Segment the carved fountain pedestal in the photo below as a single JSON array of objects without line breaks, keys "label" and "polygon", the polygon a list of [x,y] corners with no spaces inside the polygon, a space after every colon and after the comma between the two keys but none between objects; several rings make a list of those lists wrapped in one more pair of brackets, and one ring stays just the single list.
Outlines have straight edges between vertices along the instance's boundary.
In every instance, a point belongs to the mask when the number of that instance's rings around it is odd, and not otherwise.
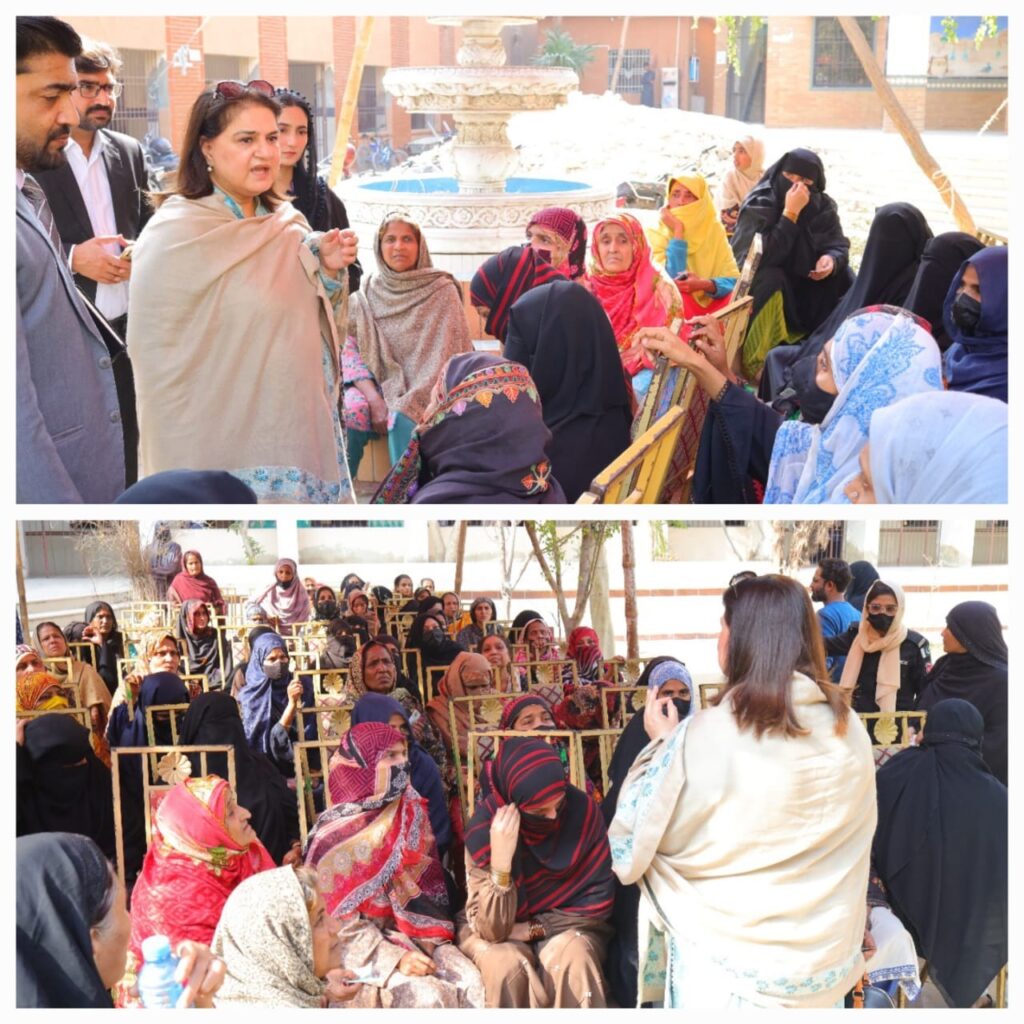
[{"label": "carved fountain pedestal", "polygon": [[366,181],[352,181],[338,188],[359,238],[363,265],[373,266],[373,237],[385,215],[400,209],[423,228],[436,264],[467,281],[486,257],[525,238],[525,228],[532,214],[545,206],[565,206],[577,212],[590,226],[614,209],[614,191],[575,181],[514,176],[518,157],[507,136],[507,124],[515,112],[555,110],[579,84],[572,69],[534,66],[508,66],[500,32],[504,25],[534,23],[535,18],[498,16],[478,18],[431,18],[433,24],[462,26],[463,36],[455,67],[391,68],[384,76],[384,88],[412,113],[451,113],[456,133],[453,150],[456,177],[395,175]]}]

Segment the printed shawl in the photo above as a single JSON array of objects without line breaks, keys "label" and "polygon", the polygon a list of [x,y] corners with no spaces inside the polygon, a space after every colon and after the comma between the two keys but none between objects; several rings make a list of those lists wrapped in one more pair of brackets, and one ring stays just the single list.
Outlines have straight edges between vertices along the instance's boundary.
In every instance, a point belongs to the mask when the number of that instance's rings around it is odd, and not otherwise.
[{"label": "printed shawl", "polygon": [[454,925],[426,802],[410,786],[409,763],[391,767],[380,762],[390,746],[405,739],[396,729],[382,723],[368,722],[351,727],[343,736],[329,766],[328,789],[332,806],[321,814],[307,840],[303,862],[315,870],[328,912],[337,917],[359,912],[382,928],[395,927],[410,938],[442,942],[454,940]]},{"label": "printed shawl", "polygon": [[473,276],[470,291],[474,306],[485,307],[489,310],[485,326],[486,331],[504,343],[506,339],[511,308],[520,297],[532,289],[556,280],[564,280],[564,275],[545,260],[529,245],[511,246],[485,261]]},{"label": "printed shawl", "polygon": [[[181,561],[181,571],[172,579],[168,592],[172,590],[182,604],[189,600],[197,600],[212,605],[220,616],[226,614],[226,606],[216,581],[204,572],[202,556],[195,549],[184,552]],[[200,572],[195,576],[190,575],[186,568],[186,562],[190,555],[199,560]]]},{"label": "printed shawl", "polygon": [[[878,580],[869,590],[866,596],[857,635],[846,658],[840,682],[843,688],[853,690],[856,686],[865,653],[881,652],[876,675],[875,701],[881,711],[894,711],[901,678],[900,665],[900,648],[909,631],[903,622],[905,607],[905,596],[899,585],[890,581]],[[888,631],[882,637],[869,625],[867,607],[880,583],[895,593],[898,611]]]}]

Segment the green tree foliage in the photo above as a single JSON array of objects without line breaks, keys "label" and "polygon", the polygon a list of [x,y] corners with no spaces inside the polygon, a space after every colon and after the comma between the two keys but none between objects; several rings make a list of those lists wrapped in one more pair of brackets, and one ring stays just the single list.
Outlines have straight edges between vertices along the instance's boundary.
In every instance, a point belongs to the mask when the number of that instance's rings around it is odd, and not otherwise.
[{"label": "green tree foliage", "polygon": [[582,75],[584,68],[595,59],[593,45],[575,43],[569,33],[556,27],[547,31],[544,45],[538,54],[532,59],[532,63],[543,66],[566,67],[573,69],[578,75]]}]

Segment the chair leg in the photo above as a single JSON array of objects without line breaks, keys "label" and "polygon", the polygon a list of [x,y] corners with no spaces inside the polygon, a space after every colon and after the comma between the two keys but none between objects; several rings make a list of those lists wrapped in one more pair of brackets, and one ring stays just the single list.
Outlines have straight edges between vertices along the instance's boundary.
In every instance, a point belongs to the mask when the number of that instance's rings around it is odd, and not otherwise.
[{"label": "chair leg", "polygon": [[995,1008],[1006,1008],[1007,965],[1004,965],[997,976],[996,983]]}]

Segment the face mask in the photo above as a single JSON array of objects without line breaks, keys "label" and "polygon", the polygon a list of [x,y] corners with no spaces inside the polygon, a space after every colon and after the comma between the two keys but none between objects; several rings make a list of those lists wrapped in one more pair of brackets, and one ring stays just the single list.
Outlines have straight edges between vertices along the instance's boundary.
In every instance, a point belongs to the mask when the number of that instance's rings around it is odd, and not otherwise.
[{"label": "face mask", "polygon": [[884,614],[869,614],[867,621],[880,635],[884,635],[890,630],[896,616]]},{"label": "face mask", "polygon": [[287,589],[294,583],[294,579],[286,581],[277,580],[277,586],[282,589]]},{"label": "face mask", "polygon": [[540,838],[557,832],[560,826],[559,818],[565,802],[559,809],[559,815],[553,818],[536,815],[520,810],[520,817],[524,833],[531,838]]},{"label": "face mask", "polygon": [[981,316],[981,304],[972,297],[962,292],[956,296],[952,305],[951,314],[953,322],[963,334],[970,336],[975,333]]},{"label": "face mask", "polygon": [[316,609],[318,618],[323,620],[332,619],[336,617],[338,609],[337,601],[328,600],[317,604]]},{"label": "face mask", "polygon": [[679,716],[680,722],[689,715],[691,704],[691,700],[678,697],[673,697],[672,702]]},{"label": "face mask", "polygon": [[43,710],[47,711],[57,709],[68,708],[68,702],[66,698],[58,694],[54,694],[45,701],[37,706],[37,710]]},{"label": "face mask", "polygon": [[287,672],[287,663],[282,661],[268,662],[264,664],[264,672],[268,679],[272,681],[279,681],[284,677]]},{"label": "face mask", "polygon": [[400,764],[390,766],[388,789],[384,799],[385,802],[390,802],[402,794],[408,787],[410,783],[410,766],[408,761]]},{"label": "face mask", "polygon": [[436,642],[440,643],[446,638],[447,634],[440,627],[436,627],[429,631],[428,635]]}]

